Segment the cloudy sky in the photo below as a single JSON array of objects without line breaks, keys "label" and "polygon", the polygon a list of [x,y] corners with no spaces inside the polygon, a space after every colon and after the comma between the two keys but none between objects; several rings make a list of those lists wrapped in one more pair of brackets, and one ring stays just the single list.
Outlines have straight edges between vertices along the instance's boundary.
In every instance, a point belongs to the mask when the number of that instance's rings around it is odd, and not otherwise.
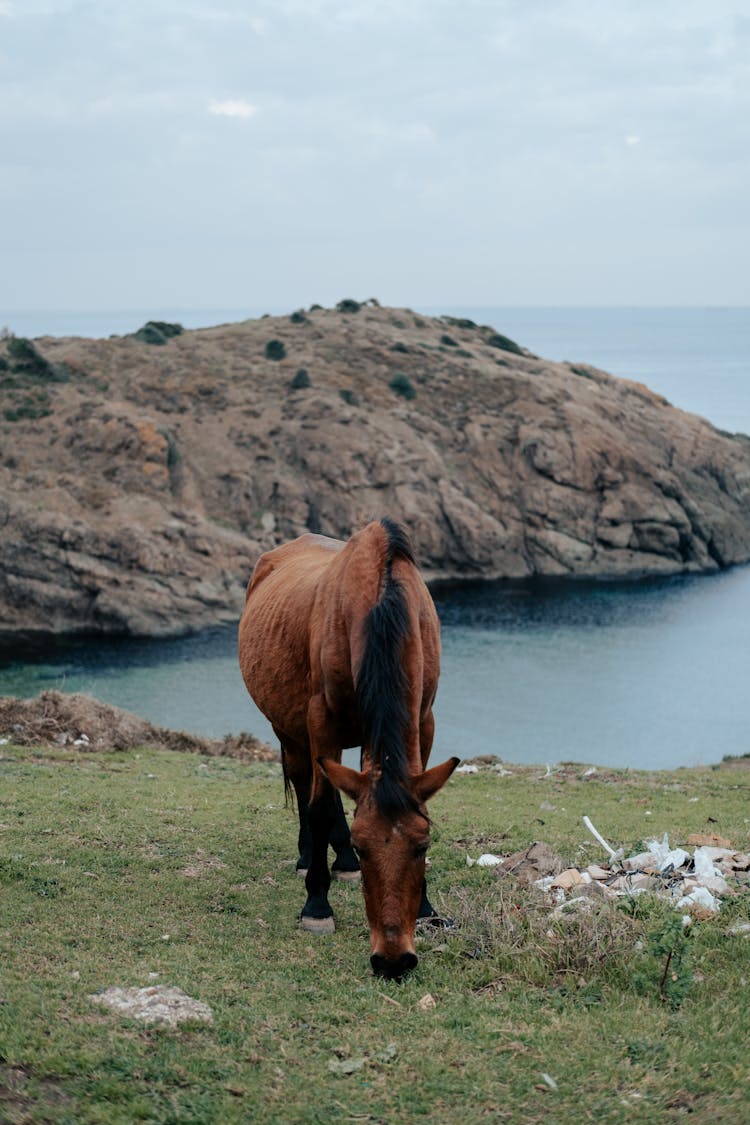
[{"label": "cloudy sky", "polygon": [[0,0],[0,310],[158,306],[288,308],[350,296],[413,305],[750,304],[750,9],[739,0],[304,0]]}]

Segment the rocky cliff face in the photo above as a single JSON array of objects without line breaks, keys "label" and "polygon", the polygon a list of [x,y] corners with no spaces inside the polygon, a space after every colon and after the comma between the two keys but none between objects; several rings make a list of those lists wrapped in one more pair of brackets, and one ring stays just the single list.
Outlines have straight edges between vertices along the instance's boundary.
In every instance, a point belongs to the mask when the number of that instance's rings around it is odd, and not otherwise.
[{"label": "rocky cliff face", "polygon": [[257,554],[308,529],[343,537],[372,518],[388,514],[406,523],[428,576],[476,578],[552,575],[623,577],[713,570],[750,559],[750,438],[719,432],[704,420],[675,409],[648,389],[584,365],[552,363],[521,351],[491,329],[367,305],[354,312],[323,310],[187,332],[157,346],[135,338],[37,340],[36,350],[48,366],[17,362],[0,340],[0,639],[7,643],[50,633],[91,632],[167,635],[236,619]]}]

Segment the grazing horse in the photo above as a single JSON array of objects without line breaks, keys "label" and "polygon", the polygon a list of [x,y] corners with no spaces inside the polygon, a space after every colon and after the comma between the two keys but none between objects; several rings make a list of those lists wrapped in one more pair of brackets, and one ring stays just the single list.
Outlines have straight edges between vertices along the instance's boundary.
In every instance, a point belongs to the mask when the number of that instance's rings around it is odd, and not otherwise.
[{"label": "grazing horse", "polygon": [[[416,917],[436,917],[426,893],[425,860],[431,826],[424,803],[443,786],[459,762],[458,757],[426,770],[434,733],[433,705],[439,676],[440,636],[436,609],[418,570],[405,531],[389,519],[371,523],[346,542],[308,533],[263,555],[254,568],[239,629],[239,660],[246,687],[280,739],[285,785],[296,791],[300,823],[298,871],[306,872],[307,899],[300,915],[303,929],[330,934],[335,926],[329,900],[328,844],[335,850],[334,876],[354,878],[360,869],[371,940],[371,964],[376,975],[399,978],[418,964],[414,948]],[[361,745],[361,771],[341,765],[342,749]],[[351,836],[338,789],[355,800]]]}]

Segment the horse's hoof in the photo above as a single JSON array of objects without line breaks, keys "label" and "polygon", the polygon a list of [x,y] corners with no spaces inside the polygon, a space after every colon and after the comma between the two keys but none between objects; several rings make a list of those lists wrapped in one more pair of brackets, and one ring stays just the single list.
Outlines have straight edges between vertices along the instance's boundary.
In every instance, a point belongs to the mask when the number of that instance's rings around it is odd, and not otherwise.
[{"label": "horse's hoof", "polygon": [[361,881],[361,870],[338,870],[334,868],[332,871],[334,878],[341,881],[353,883]]},{"label": "horse's hoof", "polygon": [[302,915],[300,919],[300,925],[303,930],[320,935],[328,935],[335,932],[335,924],[333,916],[322,918],[316,918]]}]

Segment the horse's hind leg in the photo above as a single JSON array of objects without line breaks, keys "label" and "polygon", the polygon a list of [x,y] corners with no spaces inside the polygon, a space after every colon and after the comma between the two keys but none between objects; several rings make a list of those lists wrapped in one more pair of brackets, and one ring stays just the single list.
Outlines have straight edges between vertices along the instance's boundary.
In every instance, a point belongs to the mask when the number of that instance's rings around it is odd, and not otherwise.
[{"label": "horse's hind leg", "polygon": [[[332,910],[328,900],[331,876],[328,866],[328,845],[334,835],[341,836],[341,821],[345,822],[340,800],[337,805],[337,793],[317,765],[313,765],[311,793],[307,814],[310,844],[310,862],[306,877],[307,899],[301,913],[301,923],[303,928],[315,933],[332,933],[335,929]],[[340,756],[340,749],[332,743],[328,712],[322,695],[312,696],[308,708],[308,727],[311,761],[316,764],[318,757]]]},{"label": "horse's hind leg", "polygon": [[311,847],[310,832],[308,822],[308,811],[311,789],[311,761],[308,749],[291,740],[286,736],[275,730],[281,744],[285,784],[293,786],[297,802],[299,821],[298,845],[299,855],[296,864],[298,874],[305,876],[310,864]]},{"label": "horse's hind leg", "polygon": [[349,881],[358,880],[360,876],[360,865],[352,846],[349,825],[346,818],[339,792],[337,790],[335,795],[336,805],[336,815],[329,842],[337,855],[331,869],[333,874],[336,878]]}]

